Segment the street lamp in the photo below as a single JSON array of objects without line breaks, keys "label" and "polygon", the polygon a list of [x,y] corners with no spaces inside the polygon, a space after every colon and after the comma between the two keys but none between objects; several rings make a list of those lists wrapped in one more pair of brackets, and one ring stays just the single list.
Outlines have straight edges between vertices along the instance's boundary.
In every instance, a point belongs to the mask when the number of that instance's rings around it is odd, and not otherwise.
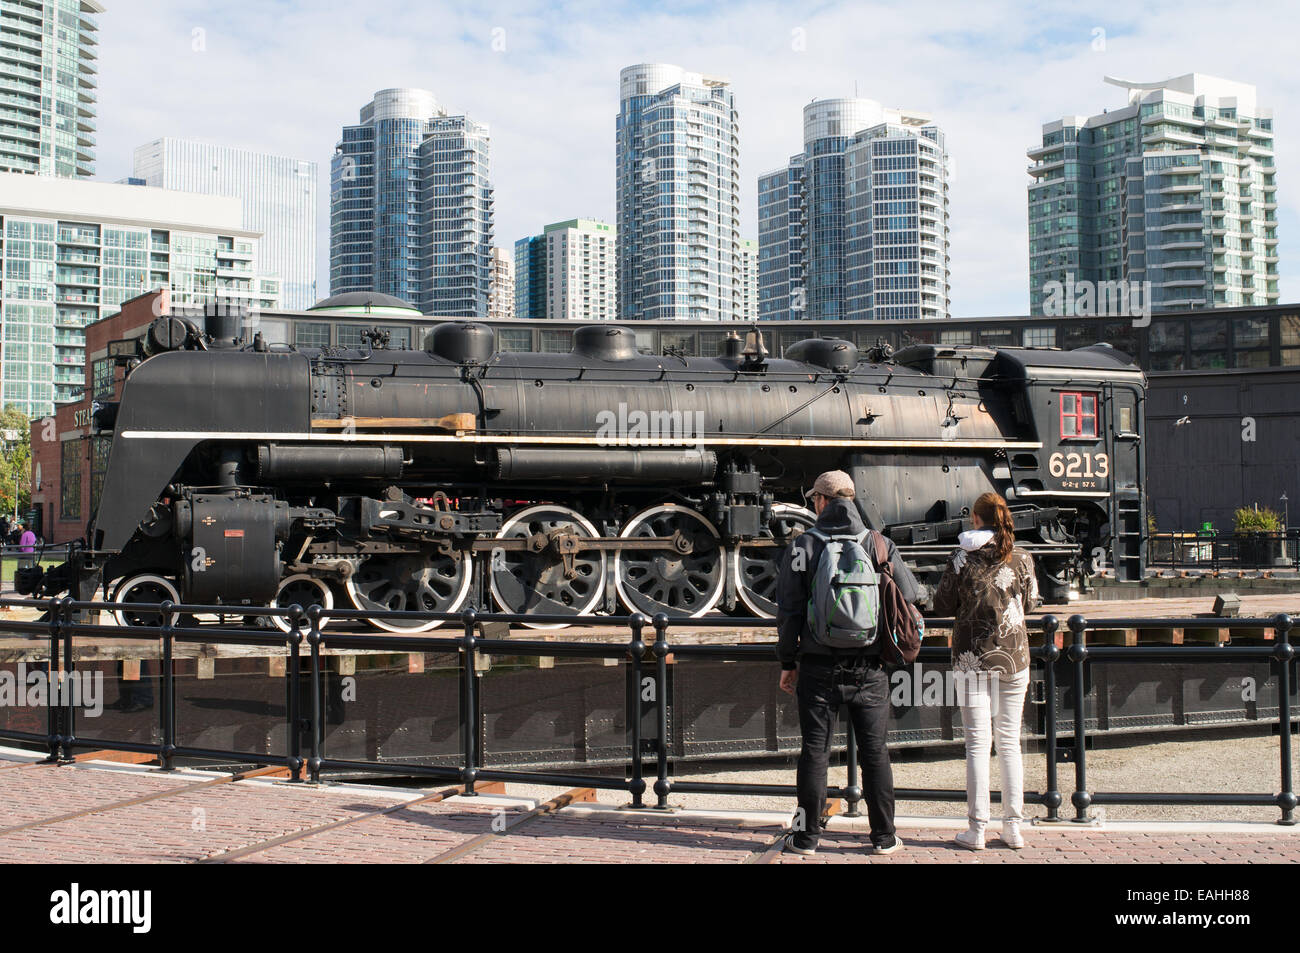
[{"label": "street lamp", "polygon": [[1284,536],[1289,528],[1289,507],[1287,493],[1284,491],[1280,498],[1280,502],[1284,503]]}]

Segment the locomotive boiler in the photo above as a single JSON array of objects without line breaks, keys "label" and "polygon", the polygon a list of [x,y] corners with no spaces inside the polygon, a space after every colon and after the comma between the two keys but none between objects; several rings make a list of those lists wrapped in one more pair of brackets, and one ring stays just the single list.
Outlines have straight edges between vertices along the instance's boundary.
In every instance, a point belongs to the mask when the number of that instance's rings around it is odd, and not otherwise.
[{"label": "locomotive boiler", "polygon": [[[883,345],[863,351],[845,340],[812,338],[772,358],[758,329],[728,337],[714,357],[638,353],[632,330],[611,324],[577,328],[570,354],[497,352],[491,328],[468,321],[442,322],[419,350],[392,349],[377,328],[360,348],[301,348],[240,339],[237,327],[206,328],[168,315],[151,326],[117,403],[97,418],[114,433],[98,506],[82,550],[39,584],[45,594],[68,590],[86,599],[104,585],[125,625],[138,621],[132,603],[320,605],[327,609],[455,611],[470,604],[509,612],[571,615],[628,610],[698,618],[722,611],[772,617],[777,549],[814,521],[802,495],[821,471],[840,468],[852,475],[863,520],[893,539],[923,580],[936,578],[978,495],[991,489],[1008,498],[1021,544],[1035,555],[1046,597],[1062,599],[1073,578],[1109,565],[1120,578],[1140,578],[1143,569],[1142,418],[1145,378],[1127,357],[1104,345],[1074,350],[917,345],[892,353]],[[398,632],[426,631],[434,622],[376,617],[374,626]]]}]

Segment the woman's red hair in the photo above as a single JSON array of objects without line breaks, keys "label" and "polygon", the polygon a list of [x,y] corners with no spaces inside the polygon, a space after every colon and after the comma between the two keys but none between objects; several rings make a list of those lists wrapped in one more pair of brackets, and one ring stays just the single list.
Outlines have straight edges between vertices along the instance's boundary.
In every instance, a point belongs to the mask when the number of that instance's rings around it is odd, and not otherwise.
[{"label": "woman's red hair", "polygon": [[995,533],[992,543],[1000,562],[1009,562],[1015,541],[1014,523],[1004,497],[992,492],[986,492],[977,499],[973,507],[973,513],[980,518],[986,528]]}]

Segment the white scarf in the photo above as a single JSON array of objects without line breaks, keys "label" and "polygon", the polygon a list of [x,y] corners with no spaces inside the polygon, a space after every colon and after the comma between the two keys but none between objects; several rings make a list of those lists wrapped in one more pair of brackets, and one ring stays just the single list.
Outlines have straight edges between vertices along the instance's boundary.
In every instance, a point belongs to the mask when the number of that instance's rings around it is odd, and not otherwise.
[{"label": "white scarf", "polygon": [[994,537],[993,531],[987,529],[968,530],[959,534],[958,542],[962,549],[969,552],[981,548],[989,543]]},{"label": "white scarf", "polygon": [[951,563],[954,571],[960,573],[966,561],[966,553],[979,549],[988,544],[994,537],[993,531],[984,529],[965,531],[959,534],[958,540],[960,548],[953,553]]}]

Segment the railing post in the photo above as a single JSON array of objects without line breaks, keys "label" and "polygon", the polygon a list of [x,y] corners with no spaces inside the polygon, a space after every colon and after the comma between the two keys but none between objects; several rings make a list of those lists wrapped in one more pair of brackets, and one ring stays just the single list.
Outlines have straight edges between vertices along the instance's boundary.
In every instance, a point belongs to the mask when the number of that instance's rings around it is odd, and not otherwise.
[{"label": "railing post", "polygon": [[[50,655],[48,665],[48,685],[56,684],[59,676],[60,652],[60,611],[58,599],[51,597],[49,611]],[[58,763],[62,741],[61,714],[58,706],[53,703],[53,699],[47,699],[47,739],[49,751],[48,761]]]},{"label": "railing post", "polygon": [[[319,783],[322,764],[323,734],[322,694],[321,681],[322,674],[320,653],[322,638],[318,623],[318,616],[314,618],[309,617],[309,629],[307,637],[310,649],[312,710],[311,717],[311,754],[308,763],[309,778],[312,783]],[[295,605],[288,609],[296,619],[302,613],[301,606]]]},{"label": "railing post", "polygon": [[467,608],[462,613],[464,632],[462,639],[463,673],[463,712],[462,739],[464,759],[461,775],[465,796],[474,796],[474,787],[478,772],[477,729],[479,722],[479,709],[476,680],[475,650],[477,642],[475,631],[477,612],[472,608]]},{"label": "railing post", "polygon": [[1289,641],[1289,631],[1293,624],[1290,615],[1280,613],[1275,619],[1275,635],[1274,654],[1279,666],[1279,725],[1281,788],[1276,800],[1282,813],[1279,824],[1290,826],[1296,823],[1294,816],[1297,800],[1293,785],[1291,708],[1290,702],[1291,682],[1290,668],[1295,655],[1294,648]]},{"label": "railing post", "polygon": [[656,708],[658,739],[657,762],[657,777],[654,787],[658,809],[669,809],[668,797],[672,787],[668,776],[667,659],[669,647],[666,635],[670,618],[664,613],[657,613],[652,621],[655,631],[654,654],[656,658]]},{"label": "railing post", "polygon": [[1046,789],[1044,793],[1044,804],[1048,812],[1045,820],[1049,822],[1060,822],[1059,810],[1062,800],[1059,785],[1057,760],[1058,756],[1057,731],[1057,693],[1055,665],[1061,654],[1056,642],[1060,622],[1053,614],[1042,618],[1041,623],[1044,636],[1043,650],[1045,709]]},{"label": "railing post", "polygon": [[303,762],[301,755],[302,708],[300,679],[301,675],[300,649],[303,639],[300,616],[293,616],[291,624],[291,629],[287,637],[287,643],[289,654],[288,714],[289,722],[289,768],[292,782],[301,782]]},{"label": "railing post", "polygon": [[642,637],[643,628],[648,620],[644,614],[637,612],[628,619],[632,637],[628,648],[630,663],[631,679],[630,708],[628,712],[632,757],[629,789],[632,799],[631,806],[634,810],[644,808],[643,796],[646,789],[646,783],[643,776],[642,753],[642,717],[641,706],[643,659],[646,647]]},{"label": "railing post", "polygon": [[862,798],[862,788],[860,783],[857,750],[857,744],[853,720],[849,713],[849,705],[843,705],[842,709],[846,726],[847,758],[847,781],[844,794],[846,803],[845,817],[860,817],[859,804]]},{"label": "railing post", "polygon": [[1084,616],[1075,613],[1067,622],[1072,634],[1071,644],[1068,650],[1068,657],[1072,664],[1074,707],[1074,730],[1075,788],[1070,799],[1077,813],[1072,820],[1081,823],[1089,822],[1088,809],[1092,800],[1087,791],[1086,774],[1086,723],[1084,687],[1085,683],[1085,667],[1088,655],[1084,633],[1087,627],[1087,621]]},{"label": "railing post", "polygon": [[[75,601],[69,596],[60,600],[62,621],[63,650],[64,654],[63,681],[70,688],[72,675],[75,670],[74,651],[74,638],[71,628],[73,619],[71,605]],[[66,700],[66,706],[62,706],[63,716],[63,760],[73,760],[76,727],[73,694],[70,690],[62,693]]]},{"label": "railing post", "polygon": [[174,631],[175,605],[169,601],[164,601],[161,605],[161,633],[163,645],[161,700],[160,712],[162,739],[159,755],[159,760],[163,770],[169,771],[173,770],[176,744],[175,693],[174,668]]}]

